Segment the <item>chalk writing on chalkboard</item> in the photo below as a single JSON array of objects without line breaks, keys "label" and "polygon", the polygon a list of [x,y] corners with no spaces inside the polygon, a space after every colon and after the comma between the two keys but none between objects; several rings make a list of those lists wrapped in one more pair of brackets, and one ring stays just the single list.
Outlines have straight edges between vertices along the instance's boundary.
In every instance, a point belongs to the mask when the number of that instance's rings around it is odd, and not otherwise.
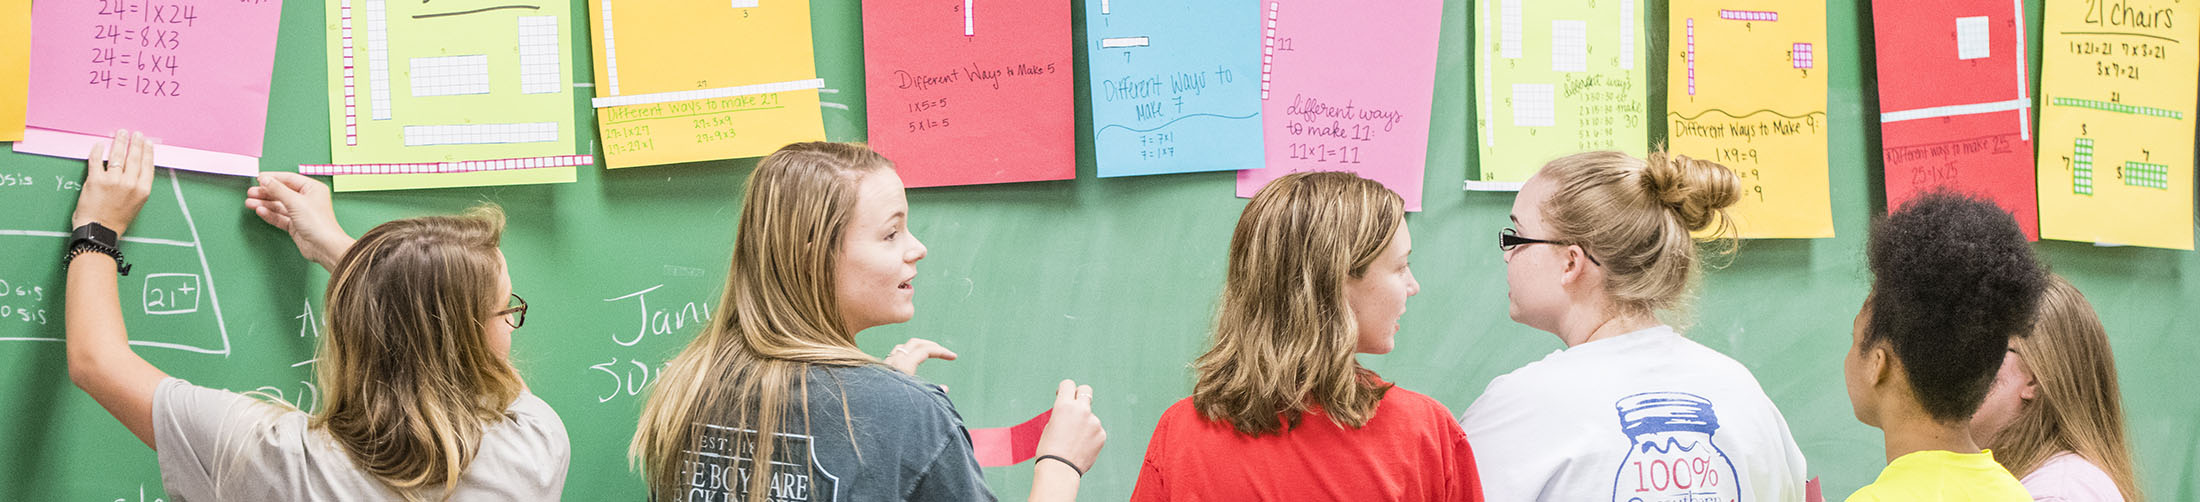
[{"label": "chalk writing on chalkboard", "polygon": [[[623,350],[635,347],[651,337],[670,335],[692,337],[710,321],[712,302],[665,300],[670,293],[659,293],[667,285],[657,284],[652,286],[601,300],[612,309],[608,314],[614,319],[630,319],[634,330],[609,333],[608,339]],[[649,384],[659,378],[668,362],[647,363],[637,359],[612,356],[605,362],[588,366],[589,373],[603,375],[599,379],[607,382],[609,390],[596,395],[599,404],[619,399],[645,397]],[[664,271],[668,276],[687,277],[701,277],[700,269],[665,264]],[[657,293],[656,301],[652,302],[651,293]]]},{"label": "chalk writing on chalkboard", "polygon": [[[134,333],[130,345],[224,356],[232,353],[213,273],[195,223],[173,170],[166,170],[183,222],[180,235],[163,235],[176,229],[141,225],[131,228],[132,235],[121,237],[137,273],[117,283],[124,300],[124,314],[134,323],[160,322],[159,329],[141,329]],[[60,329],[63,300],[60,285],[59,262],[41,259],[0,261],[0,342],[60,343],[66,341]],[[0,242],[12,249],[50,249],[56,257],[70,235],[64,231],[18,228],[25,223],[0,218]],[[79,190],[70,182],[41,180],[13,173],[4,173],[0,180],[29,179],[26,184],[10,186],[0,182],[0,194],[12,189],[67,191]]]}]

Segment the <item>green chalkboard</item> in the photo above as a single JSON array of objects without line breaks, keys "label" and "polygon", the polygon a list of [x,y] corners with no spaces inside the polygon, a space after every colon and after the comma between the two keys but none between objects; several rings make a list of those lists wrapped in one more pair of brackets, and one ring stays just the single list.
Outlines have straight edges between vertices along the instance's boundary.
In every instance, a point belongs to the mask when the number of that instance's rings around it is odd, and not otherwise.
[{"label": "green chalkboard", "polygon": [[[924,376],[948,385],[963,417],[974,427],[1011,425],[1049,406],[1054,381],[1071,377],[1098,387],[1095,407],[1113,438],[1084,486],[1087,500],[1127,499],[1154,422],[1163,409],[1190,391],[1187,363],[1204,345],[1239,200],[1230,173],[1094,179],[1088,92],[1077,91],[1079,180],[911,190],[912,229],[931,249],[920,266],[917,320],[861,334],[862,347],[879,354],[906,337],[932,338],[961,353],[961,361],[928,363]],[[573,459],[565,495],[572,500],[638,500],[641,486],[624,458],[643,390],[660,362],[691,338],[723,281],[742,177],[754,161],[726,161],[611,171],[587,168],[575,184],[339,195],[337,212],[355,235],[387,219],[458,211],[481,200],[496,202],[512,215],[505,243],[516,290],[533,302],[528,325],[514,336],[514,358],[531,386],[561,413],[572,435]],[[1839,373],[1851,319],[1868,286],[1861,248],[1869,219],[1883,208],[1868,4],[1832,3],[1829,45],[1820,59],[1830,72],[1835,239],[1749,241],[1731,265],[1708,274],[1690,334],[1748,365],[1782,409],[1828,494],[1837,498],[1870,481],[1884,464],[1878,432],[1853,420]],[[206,385],[312,400],[310,367],[323,273],[297,257],[287,238],[241,209],[245,179],[164,171],[132,237],[151,239],[127,245],[139,271],[121,283],[126,313],[139,352],[167,372]],[[163,500],[155,457],[66,379],[58,255],[81,162],[4,153],[0,155],[0,387],[0,500]],[[1560,347],[1555,337],[1507,321],[1503,269],[1492,236],[1505,222],[1511,195],[1458,191],[1473,162],[1468,50],[1472,0],[1450,0],[1445,7],[1423,212],[1411,216],[1422,294],[1411,301],[1396,353],[1362,360],[1399,384],[1463,410],[1491,379]],[[2093,299],[2116,345],[2144,484],[2155,500],[2200,500],[2200,366],[2188,362],[2200,349],[2192,306],[2200,291],[2200,257],[2186,252],[2049,242],[2038,249]],[[287,4],[276,64],[263,169],[328,161],[323,2],[293,0]],[[828,135],[837,141],[865,138],[858,2],[818,1],[813,12]],[[1028,488],[1028,467],[988,469],[995,491],[1015,500]],[[1647,5],[1651,53],[1666,50],[1662,1]],[[589,81],[585,36],[577,36],[572,63],[581,81]],[[1651,116],[1663,116],[1663,86],[1652,83]],[[2038,0],[2026,3],[2037,27]]]}]

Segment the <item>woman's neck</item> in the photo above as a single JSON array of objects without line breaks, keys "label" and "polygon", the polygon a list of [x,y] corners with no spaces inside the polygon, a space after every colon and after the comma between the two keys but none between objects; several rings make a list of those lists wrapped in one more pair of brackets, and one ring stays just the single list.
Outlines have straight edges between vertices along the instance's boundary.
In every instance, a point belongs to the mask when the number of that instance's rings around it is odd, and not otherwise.
[{"label": "woman's neck", "polygon": [[1660,325],[1653,317],[1638,314],[1628,315],[1605,315],[1585,316],[1575,321],[1564,324],[1557,333],[1568,348],[1649,328]]},{"label": "woman's neck", "polygon": [[1925,418],[1919,418],[1905,421],[1897,425],[1883,428],[1887,461],[1891,462],[1907,454],[1923,451],[1943,450],[1963,454],[1974,454],[1983,451],[1971,436],[1967,422],[1944,423]]}]

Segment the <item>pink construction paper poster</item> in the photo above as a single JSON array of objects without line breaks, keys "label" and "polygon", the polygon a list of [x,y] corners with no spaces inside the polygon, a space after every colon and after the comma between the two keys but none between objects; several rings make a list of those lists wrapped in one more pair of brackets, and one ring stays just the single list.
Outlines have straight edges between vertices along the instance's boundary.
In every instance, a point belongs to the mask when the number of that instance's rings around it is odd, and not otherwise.
[{"label": "pink construction paper poster", "polygon": [[164,150],[156,163],[173,168],[247,175],[255,173],[261,153],[275,41],[281,10],[280,0],[52,0],[33,3],[27,137],[14,148],[19,152],[81,158],[89,153],[89,145],[119,129],[141,130],[160,140]]},{"label": "pink construction paper poster", "polygon": [[976,458],[982,467],[997,467],[1017,464],[1036,456],[1036,444],[1051,416],[1051,409],[1018,425],[1006,427],[969,430]]},{"label": "pink construction paper poster", "polygon": [[1272,180],[1294,172],[1325,170],[1350,171],[1382,183],[1403,197],[1409,211],[1420,211],[1442,6],[1441,0],[1413,0],[1372,5],[1354,2],[1271,0],[1262,3],[1264,29],[1262,78],[1264,85],[1262,109],[1266,168],[1239,171],[1237,194],[1248,198]]}]

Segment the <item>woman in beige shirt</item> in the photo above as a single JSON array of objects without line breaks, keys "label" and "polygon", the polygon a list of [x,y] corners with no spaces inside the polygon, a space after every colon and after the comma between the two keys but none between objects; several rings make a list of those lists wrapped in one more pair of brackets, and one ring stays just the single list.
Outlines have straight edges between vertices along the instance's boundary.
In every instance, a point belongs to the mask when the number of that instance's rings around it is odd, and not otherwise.
[{"label": "woman in beige shirt", "polygon": [[412,218],[381,224],[355,241],[336,224],[326,185],[292,173],[269,173],[248,194],[247,207],[293,237],[303,255],[331,272],[326,298],[328,326],[316,359],[321,398],[315,413],[173,378],[130,351],[119,303],[115,275],[126,272],[117,242],[145,202],[152,182],[154,145],[141,135],[120,133],[93,149],[72,225],[79,230],[67,258],[67,347],[71,379],[157,453],[169,500],[547,500],[559,497],[570,454],[565,428],[547,404],[529,392],[508,360],[511,332],[523,324],[526,305],[513,292],[499,244],[503,215],[491,206],[464,215]]}]

